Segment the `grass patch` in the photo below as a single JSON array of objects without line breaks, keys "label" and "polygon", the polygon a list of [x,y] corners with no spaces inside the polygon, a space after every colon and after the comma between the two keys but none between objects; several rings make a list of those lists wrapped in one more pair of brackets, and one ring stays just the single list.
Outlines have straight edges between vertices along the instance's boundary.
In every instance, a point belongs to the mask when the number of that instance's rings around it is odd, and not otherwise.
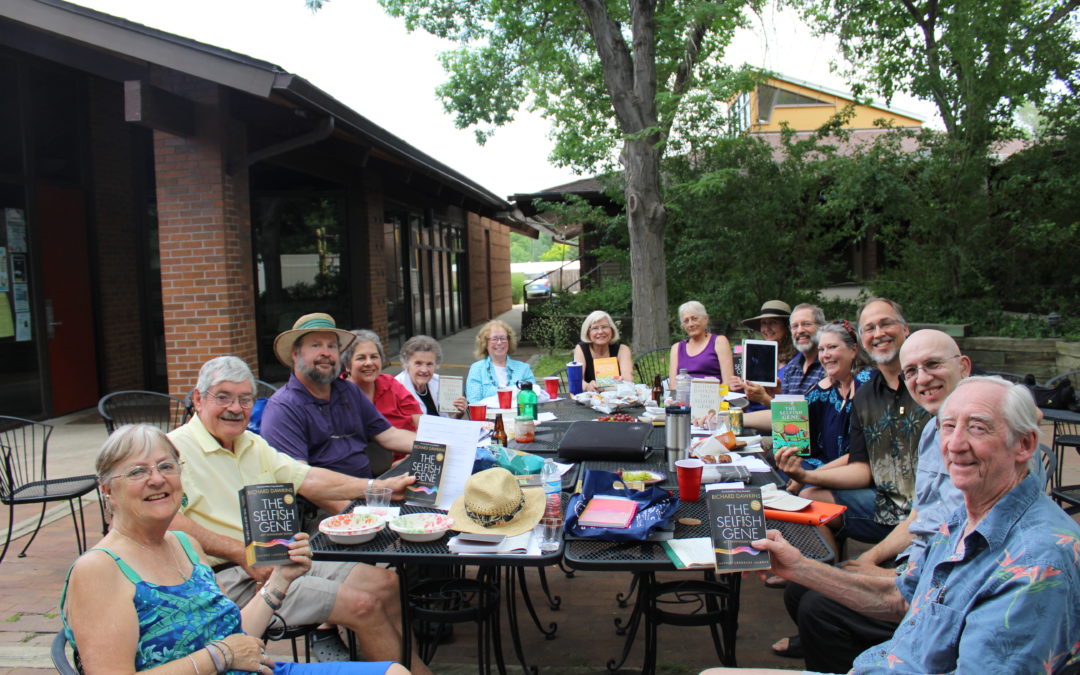
[{"label": "grass patch", "polygon": [[534,369],[534,374],[538,379],[553,374],[559,370],[565,368],[566,364],[572,359],[572,351],[559,351],[552,354],[542,354]]},{"label": "grass patch", "polygon": [[50,613],[52,612],[43,614],[43,616],[49,619],[53,619],[58,617],[60,613]]},{"label": "grass patch", "polygon": [[13,623],[19,621],[23,615],[21,613],[17,613],[3,620],[6,622]]},{"label": "grass patch", "polygon": [[21,643],[25,643],[31,641],[40,634],[35,632],[31,632],[24,635],[20,640]]}]

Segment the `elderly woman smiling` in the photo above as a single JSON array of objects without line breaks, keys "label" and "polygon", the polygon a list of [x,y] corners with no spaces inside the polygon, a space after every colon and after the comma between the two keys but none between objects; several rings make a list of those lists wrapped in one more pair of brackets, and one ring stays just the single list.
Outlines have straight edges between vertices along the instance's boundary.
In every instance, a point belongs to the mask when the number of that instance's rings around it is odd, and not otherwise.
[{"label": "elderly woman smiling", "polygon": [[[516,336],[510,326],[501,320],[495,319],[484,325],[477,334],[475,352],[478,361],[474,362],[470,368],[466,383],[466,397],[469,403],[475,403],[494,395],[500,387],[514,386],[523,381],[531,381],[535,386],[535,378],[528,364],[512,359],[507,356],[516,349]],[[543,392],[538,392],[538,396],[542,396]]]},{"label": "elderly woman smiling", "polygon": [[392,376],[381,371],[386,360],[384,350],[378,335],[371,330],[355,330],[351,333],[358,336],[342,355],[342,362],[345,368],[344,377],[352,382],[372,401],[376,408],[394,428],[415,432],[423,411],[415,398],[402,384]]},{"label": "elderly woman smiling", "polygon": [[629,381],[633,380],[633,361],[630,347],[619,343],[619,332],[608,312],[597,310],[587,316],[581,327],[580,341],[574,348],[574,360],[584,364],[583,375],[584,388],[589,391],[596,391],[597,385],[594,364],[595,359],[616,357],[618,363],[619,379]]},{"label": "elderly woman smiling", "polygon": [[[241,610],[219,590],[199,543],[182,533],[167,530],[182,501],[181,464],[176,448],[158,428],[147,425],[126,425],[116,430],[104,443],[95,463],[101,490],[113,514],[111,532],[76,561],[69,573],[61,600],[63,629],[79,655],[85,673],[124,673],[147,670],[198,675],[237,671],[266,673],[308,670],[296,664],[277,664],[264,653],[261,636],[294,579],[306,573],[312,562],[307,534],[298,533],[289,547],[290,564],[275,567],[258,594]],[[401,674],[409,671],[390,663],[345,664],[347,672]]]},{"label": "elderly woman smiling", "polygon": [[[413,396],[423,409],[425,414],[440,415],[438,405],[440,386],[440,379],[437,371],[442,360],[442,353],[440,345],[434,338],[424,335],[419,335],[411,338],[403,344],[400,354],[400,358],[403,369],[395,378]],[[466,408],[466,400],[463,396],[457,398],[453,403],[459,418]]]},{"label": "elderly woman smiling", "polygon": [[679,307],[679,319],[688,338],[672,345],[669,362],[670,366],[669,383],[673,390],[676,377],[680,369],[686,368],[690,376],[696,378],[715,377],[731,385],[735,379],[732,350],[728,338],[708,332],[709,316],[702,304],[696,301],[688,301]]}]

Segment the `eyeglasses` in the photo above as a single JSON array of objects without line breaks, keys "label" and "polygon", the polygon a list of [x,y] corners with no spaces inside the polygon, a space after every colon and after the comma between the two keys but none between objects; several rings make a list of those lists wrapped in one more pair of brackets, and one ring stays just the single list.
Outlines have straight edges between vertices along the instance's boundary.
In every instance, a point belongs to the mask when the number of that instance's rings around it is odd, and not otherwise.
[{"label": "eyeglasses", "polygon": [[947,361],[956,358],[960,358],[959,354],[943,359],[936,359],[930,360],[921,365],[915,365],[904,368],[901,372],[905,381],[909,381],[913,380],[917,377],[920,370],[929,374],[941,371],[945,366]]},{"label": "eyeglasses", "polygon": [[595,325],[590,327],[590,331],[597,332],[606,332],[611,331],[611,327],[607,325]]},{"label": "eyeglasses", "polygon": [[867,324],[861,327],[862,333],[872,333],[878,330],[885,331],[894,326],[900,325],[900,322],[894,319],[883,319],[877,324]]},{"label": "eyeglasses", "polygon": [[243,394],[234,396],[225,394],[217,394],[206,392],[204,398],[212,401],[222,407],[228,407],[232,405],[234,401],[238,401],[242,409],[249,409],[253,407],[255,400],[255,396],[248,394]]},{"label": "eyeglasses", "polygon": [[123,478],[130,482],[142,482],[148,480],[155,469],[164,477],[170,477],[178,475],[181,470],[181,462],[169,460],[165,460],[155,465],[137,465],[129,469],[125,472],[114,474],[110,478]]},{"label": "eyeglasses", "polygon": [[509,342],[508,337],[502,336],[495,337],[489,337],[488,340],[489,343],[504,343]]},{"label": "eyeglasses", "polygon": [[794,331],[798,329],[809,329],[814,327],[818,325],[817,322],[809,321],[804,321],[797,323],[791,323],[790,326],[791,330]]}]

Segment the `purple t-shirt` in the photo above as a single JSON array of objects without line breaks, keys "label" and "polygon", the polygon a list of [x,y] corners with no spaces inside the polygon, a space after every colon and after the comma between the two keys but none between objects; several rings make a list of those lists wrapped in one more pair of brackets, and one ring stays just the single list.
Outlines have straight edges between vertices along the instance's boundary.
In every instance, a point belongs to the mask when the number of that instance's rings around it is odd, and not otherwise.
[{"label": "purple t-shirt", "polygon": [[314,397],[295,376],[291,375],[289,381],[270,398],[264,410],[260,435],[275,449],[313,466],[321,467],[357,477],[371,477],[370,463],[365,452],[368,440],[392,427],[355,385],[341,379],[331,383],[331,396],[329,401]]},{"label": "purple t-shirt", "polygon": [[706,347],[698,354],[691,356],[687,353],[687,340],[679,341],[678,362],[679,369],[687,369],[689,375],[696,378],[717,377],[722,383],[723,379],[720,363],[716,351],[715,343],[717,338],[717,334],[710,334]]}]

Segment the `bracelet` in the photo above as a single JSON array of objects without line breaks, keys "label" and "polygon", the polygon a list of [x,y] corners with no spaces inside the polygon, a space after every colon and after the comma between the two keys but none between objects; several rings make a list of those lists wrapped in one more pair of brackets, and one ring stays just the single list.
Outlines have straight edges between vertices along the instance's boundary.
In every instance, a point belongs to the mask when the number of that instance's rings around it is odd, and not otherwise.
[{"label": "bracelet", "polygon": [[265,603],[269,606],[272,611],[277,611],[282,607],[280,602],[275,603],[275,602],[271,597],[264,586],[259,590],[259,594]]},{"label": "bracelet", "polygon": [[[221,650],[225,663],[221,672],[223,672],[231,669],[234,662],[234,654],[230,645],[223,640],[220,640],[209,643]],[[226,656],[225,650],[229,651]]]},{"label": "bracelet", "polygon": [[[207,644],[206,650],[210,656],[216,672],[220,674],[224,671],[224,651],[214,643],[212,642]],[[218,653],[214,654],[216,650]],[[215,649],[211,649],[212,646]]]},{"label": "bracelet", "polygon": [[200,670],[192,654],[188,654],[187,657],[191,662],[193,666],[196,675],[201,675]]}]

